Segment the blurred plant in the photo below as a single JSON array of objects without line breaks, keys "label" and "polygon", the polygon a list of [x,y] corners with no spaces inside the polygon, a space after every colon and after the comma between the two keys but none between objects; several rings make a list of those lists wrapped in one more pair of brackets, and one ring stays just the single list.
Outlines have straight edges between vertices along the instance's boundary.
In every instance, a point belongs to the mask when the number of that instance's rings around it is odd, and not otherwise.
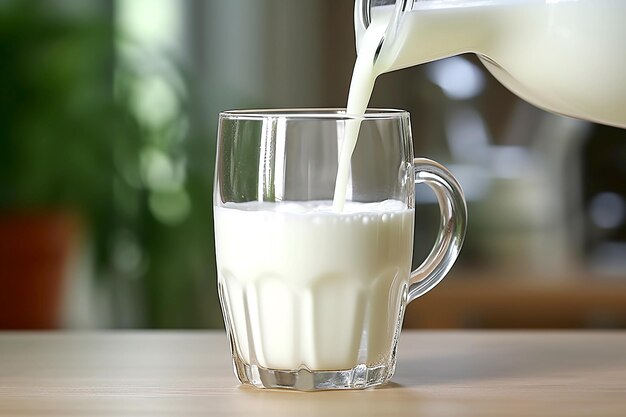
[{"label": "blurred plant", "polygon": [[111,79],[113,61],[111,27],[104,19],[88,16],[74,17],[55,12],[53,4],[33,1],[10,1],[2,4],[0,11],[0,154],[0,211],[71,211],[84,219],[93,233],[98,264],[103,265],[108,257],[109,229],[118,214],[113,199],[113,181],[120,176],[114,167],[113,144],[120,144],[127,155],[137,155],[140,137],[138,125],[125,105],[113,99]]},{"label": "blurred plant", "polygon": [[128,164],[116,156],[118,169],[125,174],[124,180],[115,187],[122,206],[137,187],[145,193],[145,204],[141,204],[137,227],[127,230],[122,236],[136,243],[138,258],[134,265],[146,267],[142,275],[145,281],[148,323],[153,327],[221,327],[222,321],[217,300],[212,207],[212,186],[214,171],[214,141],[207,139],[207,129],[198,123],[191,123],[192,107],[198,99],[190,89],[191,79],[173,53],[151,50],[124,38],[118,40],[119,57],[115,78],[115,89],[117,98],[128,103],[143,132],[137,173],[133,161]]},{"label": "blurred plant", "polygon": [[111,289],[113,326],[184,327],[221,326],[221,319],[216,294],[212,218],[213,142],[204,140],[203,129],[190,128],[189,107],[193,99],[188,93],[189,82],[173,59],[161,58],[165,71],[147,71],[132,61],[146,59],[146,52],[127,40],[116,40],[112,16],[93,13],[78,17],[55,10],[54,3],[24,0],[4,2],[0,9],[0,212],[62,211],[75,213],[84,221],[94,247],[96,275]]}]

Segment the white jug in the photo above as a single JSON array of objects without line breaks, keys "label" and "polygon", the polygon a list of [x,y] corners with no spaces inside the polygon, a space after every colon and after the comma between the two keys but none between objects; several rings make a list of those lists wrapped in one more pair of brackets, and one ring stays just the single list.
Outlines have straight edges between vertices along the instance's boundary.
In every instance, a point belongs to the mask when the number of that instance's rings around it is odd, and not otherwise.
[{"label": "white jug", "polygon": [[626,128],[626,0],[355,0],[355,32],[358,46],[368,27],[377,27],[385,32],[375,57],[378,74],[468,52],[476,53],[486,67],[503,85],[523,99],[545,110],[590,121]]}]

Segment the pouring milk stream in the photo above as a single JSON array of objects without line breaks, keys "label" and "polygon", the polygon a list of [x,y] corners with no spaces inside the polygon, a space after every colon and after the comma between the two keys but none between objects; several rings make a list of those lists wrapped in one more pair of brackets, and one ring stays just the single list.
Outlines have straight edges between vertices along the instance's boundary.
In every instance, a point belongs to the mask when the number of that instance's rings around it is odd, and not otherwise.
[{"label": "pouring milk stream", "polygon": [[358,116],[365,112],[377,75],[399,69],[467,52],[476,53],[488,70],[507,88],[528,102],[551,112],[604,124],[626,128],[626,24],[626,0],[355,0],[355,28],[358,54],[349,91],[347,113],[358,117],[346,123],[333,204],[336,211],[342,211],[349,179],[350,158],[358,136],[359,125]]}]

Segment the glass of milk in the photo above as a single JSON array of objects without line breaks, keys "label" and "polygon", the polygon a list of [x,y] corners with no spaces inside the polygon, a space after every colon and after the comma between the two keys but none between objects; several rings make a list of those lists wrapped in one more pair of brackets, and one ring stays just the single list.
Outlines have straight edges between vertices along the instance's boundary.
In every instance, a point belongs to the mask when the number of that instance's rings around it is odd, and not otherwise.
[{"label": "glass of milk", "polygon": [[[369,109],[363,116],[350,116],[340,109],[306,109],[302,110],[255,110],[229,111],[220,113],[214,195],[214,212],[219,294],[236,374],[240,381],[260,387],[317,390],[370,387],[386,383],[394,373],[396,347],[406,304],[433,288],[447,274],[458,254],[465,234],[466,208],[462,190],[455,178],[440,164],[423,158],[414,159],[409,115],[406,111]],[[441,231],[430,254],[418,269],[411,272],[414,232],[414,195],[417,182],[429,185],[437,196],[441,210]],[[359,132],[352,155],[342,155],[341,150],[349,132]],[[341,157],[350,160],[345,178],[336,178]],[[343,182],[341,204],[333,204],[336,185]]]}]

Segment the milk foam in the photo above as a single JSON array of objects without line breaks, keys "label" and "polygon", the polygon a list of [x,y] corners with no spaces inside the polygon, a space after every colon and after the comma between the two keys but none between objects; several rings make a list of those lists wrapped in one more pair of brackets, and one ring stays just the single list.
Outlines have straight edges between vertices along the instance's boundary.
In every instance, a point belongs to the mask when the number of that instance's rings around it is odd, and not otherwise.
[{"label": "milk foam", "polygon": [[261,202],[255,201],[239,203],[225,203],[223,207],[233,209],[247,211],[259,211],[298,214],[326,214],[343,217],[347,214],[389,214],[389,212],[399,212],[407,210],[406,204],[398,200],[389,199],[379,202],[366,203],[350,201],[345,204],[343,211],[339,213],[334,210],[331,202],[322,200],[318,201],[286,202],[274,203],[276,202]]}]

